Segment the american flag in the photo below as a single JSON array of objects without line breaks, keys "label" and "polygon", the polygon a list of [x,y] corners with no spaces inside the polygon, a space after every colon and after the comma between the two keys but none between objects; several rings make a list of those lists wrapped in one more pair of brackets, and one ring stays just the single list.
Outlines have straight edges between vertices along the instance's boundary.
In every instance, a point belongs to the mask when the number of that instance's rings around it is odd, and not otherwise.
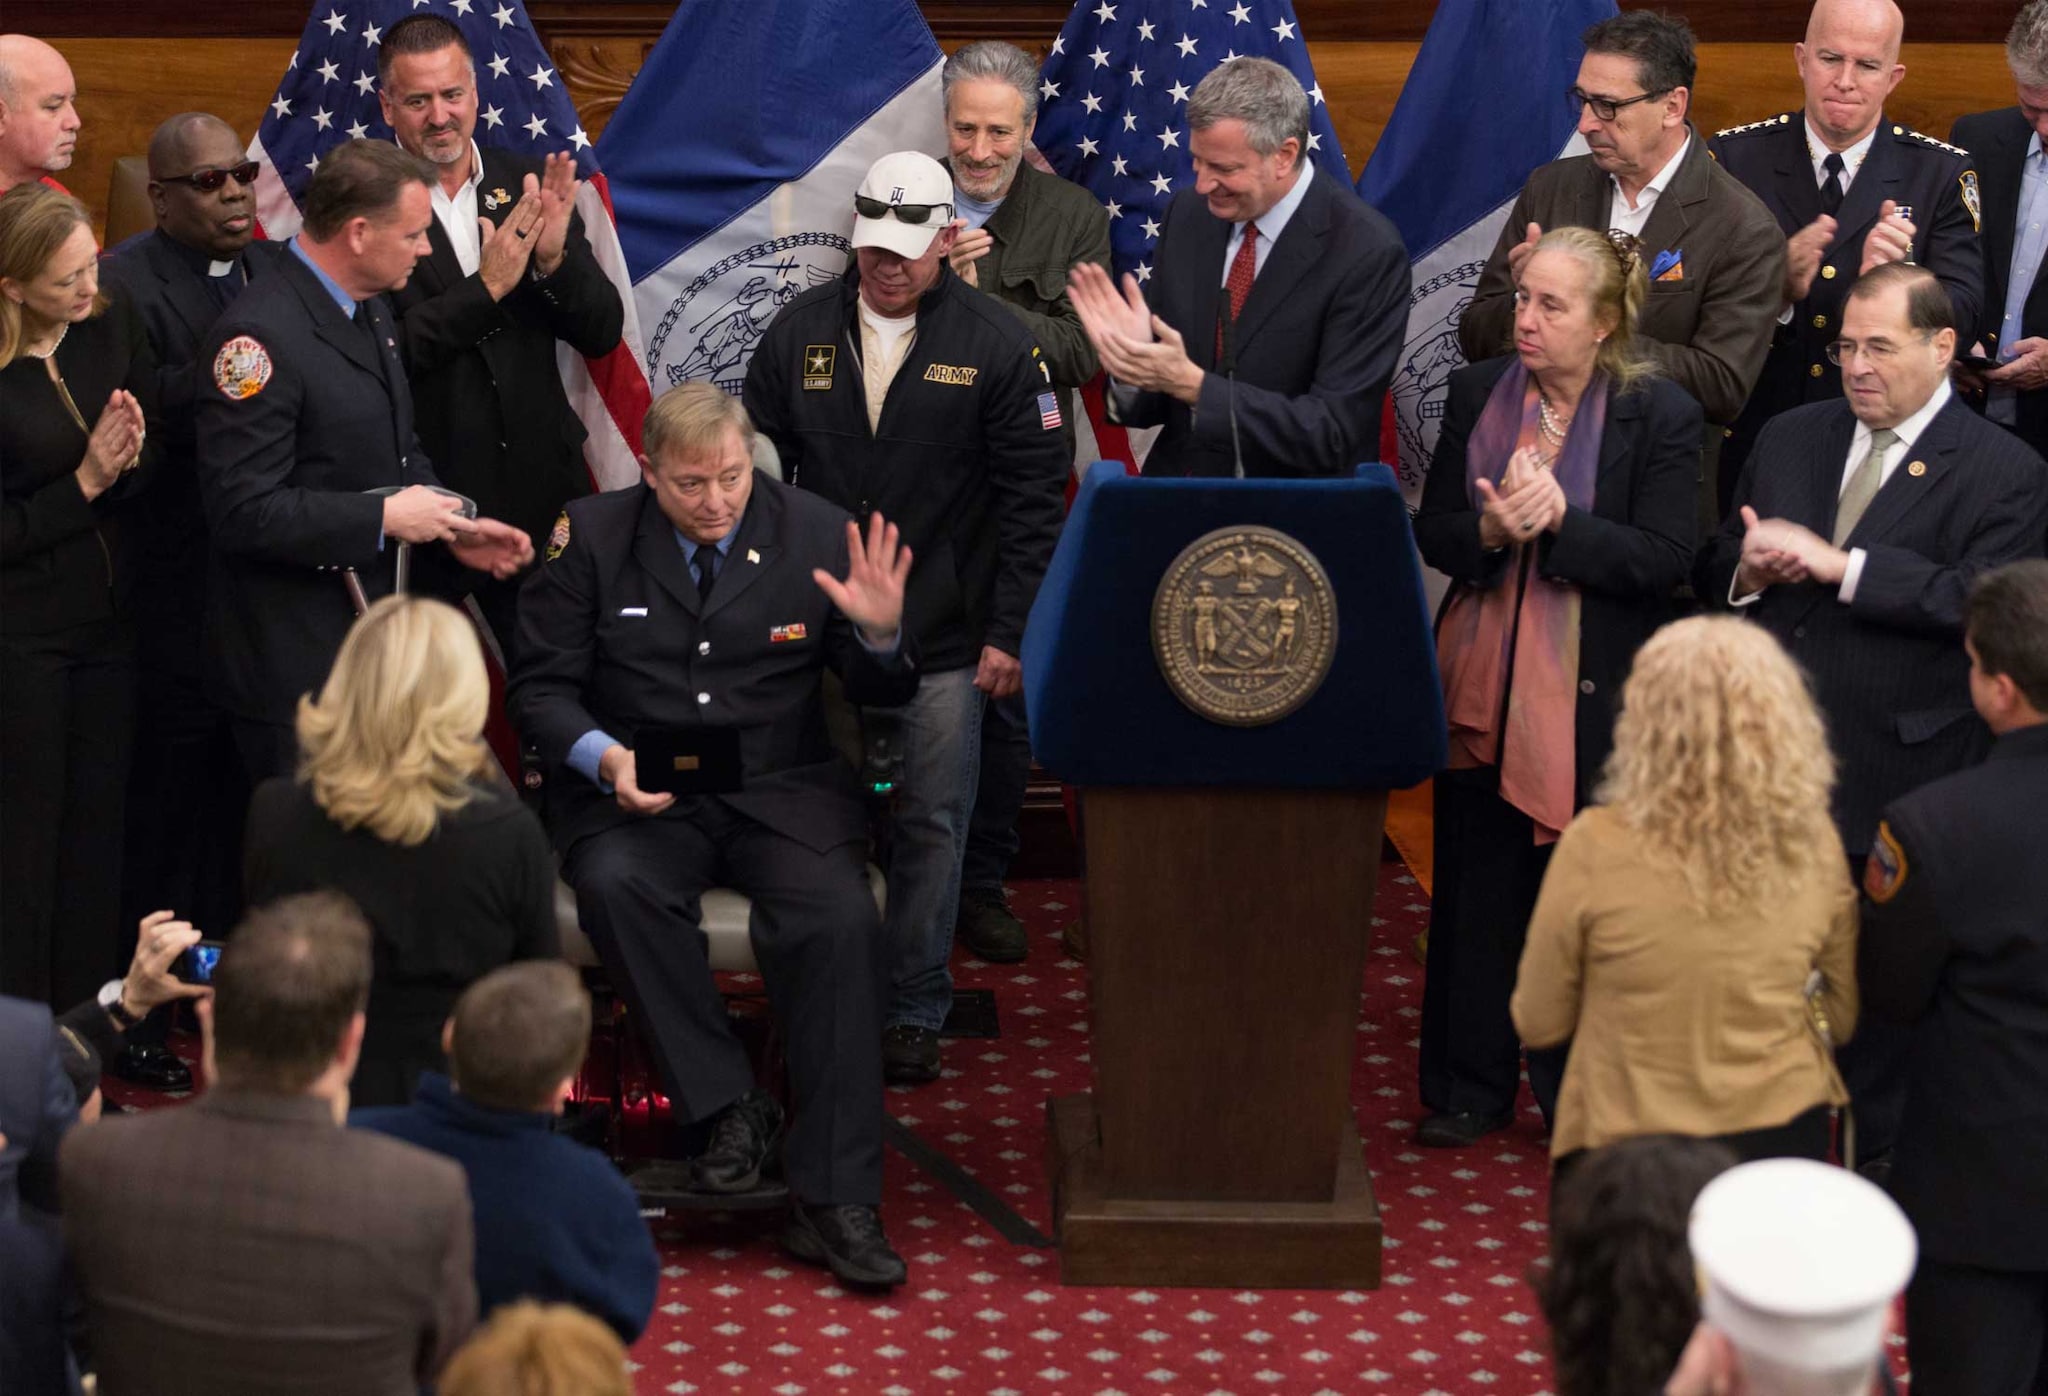
[{"label": "american flag", "polygon": [[345,139],[392,139],[377,98],[377,49],[384,31],[411,14],[436,13],[458,25],[475,57],[478,111],[476,142],[536,156],[572,149],[584,181],[577,204],[597,259],[619,290],[626,312],[621,347],[590,360],[558,346],[565,389],[589,433],[585,460],[599,488],[615,488],[638,479],[639,426],[651,397],[639,359],[640,334],[631,289],[603,175],[567,92],[519,0],[321,0],[315,7],[248,154],[262,163],[256,192],[262,235],[279,240],[298,232],[300,199],[322,154]]},{"label": "american flag", "polygon": [[1185,105],[1195,85],[1218,64],[1236,57],[1263,57],[1279,62],[1294,74],[1311,98],[1310,156],[1348,187],[1352,180],[1290,0],[1078,0],[1043,67],[1034,143],[1058,174],[1090,190],[1110,213],[1113,268],[1147,280],[1166,207],[1175,191],[1192,182]]}]

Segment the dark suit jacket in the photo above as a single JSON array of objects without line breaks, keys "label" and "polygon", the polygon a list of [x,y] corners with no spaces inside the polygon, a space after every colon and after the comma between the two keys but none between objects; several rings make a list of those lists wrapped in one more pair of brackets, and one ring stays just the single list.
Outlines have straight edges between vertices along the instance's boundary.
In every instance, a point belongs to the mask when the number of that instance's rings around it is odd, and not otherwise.
[{"label": "dark suit jacket", "polygon": [[54,1210],[57,1198],[55,1168],[59,1141],[76,1120],[77,1102],[57,1052],[57,1040],[51,1012],[43,1005],[0,996],[0,1135],[6,1139],[0,1150],[0,1220],[14,1220],[23,1200],[43,1210]]},{"label": "dark suit jacket", "polygon": [[[413,429],[412,404],[387,305],[376,311],[387,323],[381,365],[368,334],[341,310],[310,270],[287,248],[278,257],[274,274],[259,277],[215,324],[200,358],[209,374],[224,344],[244,337],[262,346],[269,366],[268,382],[248,397],[232,397],[209,377],[196,398],[199,481],[214,550],[208,593],[208,630],[222,706],[237,717],[279,724],[291,722],[298,695],[319,689],[355,615],[338,568],[354,567],[372,600],[391,591],[397,543],[382,541],[382,500],[363,492],[374,487],[439,483]],[[414,558],[415,589],[428,589],[445,549],[420,548]]]},{"label": "dark suit jacket", "polygon": [[1913,1222],[1924,1254],[1950,1264],[2033,1271],[2048,1269],[2048,1109],[2044,1109],[2040,1084],[2048,1074],[2048,861],[2040,857],[2040,832],[2048,826],[2048,726],[2034,726],[1998,737],[1987,761],[1909,793],[1884,808],[1884,824],[1904,872],[1888,894],[1880,877],[1863,907],[1857,971],[1864,1002],[1873,1014],[1918,1025],[1910,1054],[1911,1085],[1894,1161],[1892,1188]]},{"label": "dark suit jacket", "polygon": [[[1723,457],[1723,465],[1738,465],[1764,421],[1800,403],[1833,400],[1842,394],[1840,369],[1826,359],[1826,346],[1840,336],[1841,311],[1860,268],[1864,242],[1886,200],[1912,207],[1916,229],[1912,259],[1935,273],[1949,295],[1960,334],[1977,324],[1984,301],[1984,268],[1975,215],[1964,200],[1967,154],[1914,131],[1882,121],[1836,215],[1838,228],[1807,296],[1795,305],[1790,323],[1775,327],[1772,349],[1735,433],[1739,445]],[[1823,210],[1808,150],[1803,112],[1718,132],[1709,146],[1724,168],[1759,197],[1788,237],[1817,219]]]},{"label": "dark suit jacket", "polygon": [[[2041,555],[2048,532],[2048,464],[2009,433],[1982,421],[1956,398],[1930,422],[1871,502],[1845,544],[1868,554],[1851,604],[1841,605],[1835,587],[1813,582],[1772,586],[1742,612],[1770,630],[1809,674],[1840,765],[1834,812],[1844,846],[1854,856],[1868,850],[1882,806],[1905,792],[1970,763],[1983,751],[1987,733],[1971,707],[1962,634],[1967,592],[1978,573],[2011,560]],[[1702,552],[1694,573],[1695,590],[1706,605],[1725,608],[1745,533],[1738,509],[1748,503],[1761,518],[1783,517],[1830,538],[1855,424],[1846,400],[1798,407],[1766,424],[1746,465],[1728,522]]]},{"label": "dark suit jacket", "polygon": [[[1652,283],[1637,329],[1652,341],[1667,378],[1699,400],[1708,423],[1734,422],[1761,370],[1775,327],[1785,270],[1785,238],[1767,209],[1743,186],[1715,163],[1696,130],[1690,149],[1650,214],[1641,240],[1646,258],[1664,251],[1682,252],[1683,278]],[[1607,229],[1614,186],[1588,155],[1542,165],[1531,174],[1507,220],[1460,325],[1460,345],[1473,362],[1502,352],[1511,345],[1514,287],[1508,271],[1508,250],[1523,240],[1527,223]]]},{"label": "dark suit jacket", "polygon": [[[2033,130],[2017,107],[1960,116],[1951,131],[1952,142],[1969,150],[1980,182],[1985,291],[1974,332],[1995,358],[2011,279],[2024,162]],[[2048,391],[2037,390],[2017,396],[2016,432],[2036,451],[2048,455]],[[2020,337],[2048,337],[2048,277],[2038,270],[2021,314]],[[1973,328],[1965,322],[1958,327],[1966,348]]]},{"label": "dark suit jacket", "polygon": [[[481,512],[524,529],[535,539],[543,538],[565,501],[591,492],[582,452],[586,431],[564,394],[556,360],[557,340],[586,356],[606,354],[620,342],[624,314],[618,293],[596,261],[578,217],[572,218],[563,263],[551,276],[536,281],[531,263],[522,283],[500,301],[492,299],[479,274],[464,275],[438,217],[428,226],[432,253],[418,263],[407,285],[392,294],[415,404],[418,433],[444,484],[477,500]],[[524,175],[541,173],[542,161],[493,147],[479,147],[483,162],[478,213],[501,226],[521,194]],[[484,206],[497,193],[506,197],[495,211]]]},{"label": "dark suit jacket", "polygon": [[[852,774],[831,743],[824,723],[821,680],[828,664],[843,675],[854,703],[896,705],[914,695],[918,677],[915,647],[907,630],[893,662],[871,656],[811,577],[814,567],[847,575],[846,513],[817,496],[757,474],[749,503],[706,606],[671,525],[645,484],[570,503],[567,540],[530,579],[520,597],[520,637],[508,701],[511,718],[552,770],[546,785],[548,822],[557,849],[566,854],[577,841],[634,819],[584,775],[562,765],[578,738],[599,729],[630,747],[641,728],[733,725],[740,731],[745,788],[720,798],[740,813],[821,852],[865,836],[864,813]],[[660,818],[687,818],[693,801],[678,800]]]},{"label": "dark suit jacket", "polygon": [[188,1106],[110,1119],[68,1135],[60,1158],[66,1238],[94,1336],[100,1389],[106,1396],[310,1392],[418,1396],[469,1332],[476,1316],[470,1207],[462,1169],[445,1159],[374,1134],[338,1127],[326,1101],[216,1089]]},{"label": "dark suit jacket", "polygon": [[[1701,421],[1699,405],[1669,381],[1653,379],[1609,398],[1592,510],[1570,508],[1559,532],[1541,537],[1533,561],[1544,578],[1575,584],[1581,591],[1579,694],[1575,712],[1575,753],[1580,805],[1589,797],[1611,745],[1612,724],[1621,688],[1638,647],[1673,614],[1673,594],[1686,575],[1695,544],[1695,488]],[[1512,548],[1489,553],[1480,545],[1479,516],[1466,487],[1467,443],[1492,389],[1514,359],[1504,356],[1459,368],[1449,379],[1445,416],[1414,528],[1424,561],[1454,579],[1444,608],[1464,590],[1513,585]],[[1490,473],[1497,481],[1508,462],[1493,462]]]},{"label": "dark suit jacket", "polygon": [[[224,309],[207,290],[204,276],[167,236],[153,229],[131,237],[106,253],[100,268],[105,285],[135,308],[155,353],[157,394],[161,455],[150,486],[147,505],[127,520],[127,537],[142,586],[132,599],[139,639],[153,669],[171,668],[197,682],[201,668],[204,586],[209,550],[196,473],[195,404],[199,390],[212,386],[211,364],[199,361],[204,342]],[[284,245],[257,240],[248,245],[230,276],[238,288],[272,268]]]},{"label": "dark suit jacket", "polygon": [[[1378,457],[1382,402],[1406,333],[1410,284],[1409,258],[1394,225],[1328,174],[1313,169],[1304,199],[1268,252],[1232,332],[1236,362],[1235,411],[1246,476],[1337,476]],[[1217,369],[1217,328],[1226,253],[1233,224],[1211,215],[1203,198],[1188,188],[1175,196],[1167,211],[1146,293],[1153,312],[1182,334],[1190,359],[1205,370]],[[1163,393],[1141,393],[1115,416],[1127,425],[1164,427],[1143,466],[1147,476],[1228,476],[1234,474],[1230,385],[1219,372],[1210,371],[1194,409]]]}]

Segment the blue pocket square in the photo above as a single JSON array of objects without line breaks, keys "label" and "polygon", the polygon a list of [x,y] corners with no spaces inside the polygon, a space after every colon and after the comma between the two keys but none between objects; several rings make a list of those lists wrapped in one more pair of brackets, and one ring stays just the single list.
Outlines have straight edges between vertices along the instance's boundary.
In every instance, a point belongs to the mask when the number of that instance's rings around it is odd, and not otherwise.
[{"label": "blue pocket square", "polygon": [[1683,249],[1671,249],[1659,252],[1653,260],[1649,272],[1649,279],[1653,282],[1663,280],[1676,269],[1676,275],[1670,275],[1668,279],[1682,279]]}]

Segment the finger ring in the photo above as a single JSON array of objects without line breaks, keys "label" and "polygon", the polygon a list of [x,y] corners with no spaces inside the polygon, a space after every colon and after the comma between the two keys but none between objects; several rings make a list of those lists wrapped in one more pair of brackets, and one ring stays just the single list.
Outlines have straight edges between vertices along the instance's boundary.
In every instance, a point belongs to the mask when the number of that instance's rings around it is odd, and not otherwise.
[{"label": "finger ring", "polygon": [[527,232],[523,230],[515,233],[515,237],[516,237],[522,240],[527,237]]}]

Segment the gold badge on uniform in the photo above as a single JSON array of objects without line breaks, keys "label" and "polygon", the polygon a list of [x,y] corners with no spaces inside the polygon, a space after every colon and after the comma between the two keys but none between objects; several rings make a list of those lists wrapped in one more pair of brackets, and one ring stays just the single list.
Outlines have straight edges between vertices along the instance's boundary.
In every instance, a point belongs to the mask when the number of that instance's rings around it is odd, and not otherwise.
[{"label": "gold badge on uniform", "polygon": [[570,517],[564,511],[559,514],[548,536],[545,551],[545,562],[551,562],[559,558],[569,544],[571,533]]},{"label": "gold badge on uniform", "polygon": [[804,347],[802,386],[805,391],[824,391],[832,389],[836,346],[828,344],[811,344]]},{"label": "gold badge on uniform", "polygon": [[217,388],[230,400],[244,400],[260,393],[273,376],[273,363],[265,346],[251,336],[241,335],[230,339],[221,346],[214,359],[213,370]]},{"label": "gold badge on uniform", "polygon": [[1972,218],[1975,230],[1981,233],[1981,197],[1977,172],[1973,170],[1966,170],[1958,177],[1962,201]]},{"label": "gold badge on uniform", "polygon": [[927,381],[958,386],[972,386],[978,374],[978,367],[963,367],[934,363],[929,365],[923,377]]},{"label": "gold badge on uniform", "polygon": [[1198,538],[1173,561],[1154,596],[1151,630],[1155,657],[1170,689],[1186,706],[1207,719],[1231,726],[1263,726],[1290,714],[1310,698],[1327,675],[1336,648],[1337,616],[1333,590],[1319,561],[1295,539],[1269,528],[1224,528]]},{"label": "gold badge on uniform", "polygon": [[1863,889],[1872,902],[1882,904],[1891,900],[1905,881],[1907,874],[1907,860],[1902,848],[1886,821],[1881,822],[1864,868]]}]

